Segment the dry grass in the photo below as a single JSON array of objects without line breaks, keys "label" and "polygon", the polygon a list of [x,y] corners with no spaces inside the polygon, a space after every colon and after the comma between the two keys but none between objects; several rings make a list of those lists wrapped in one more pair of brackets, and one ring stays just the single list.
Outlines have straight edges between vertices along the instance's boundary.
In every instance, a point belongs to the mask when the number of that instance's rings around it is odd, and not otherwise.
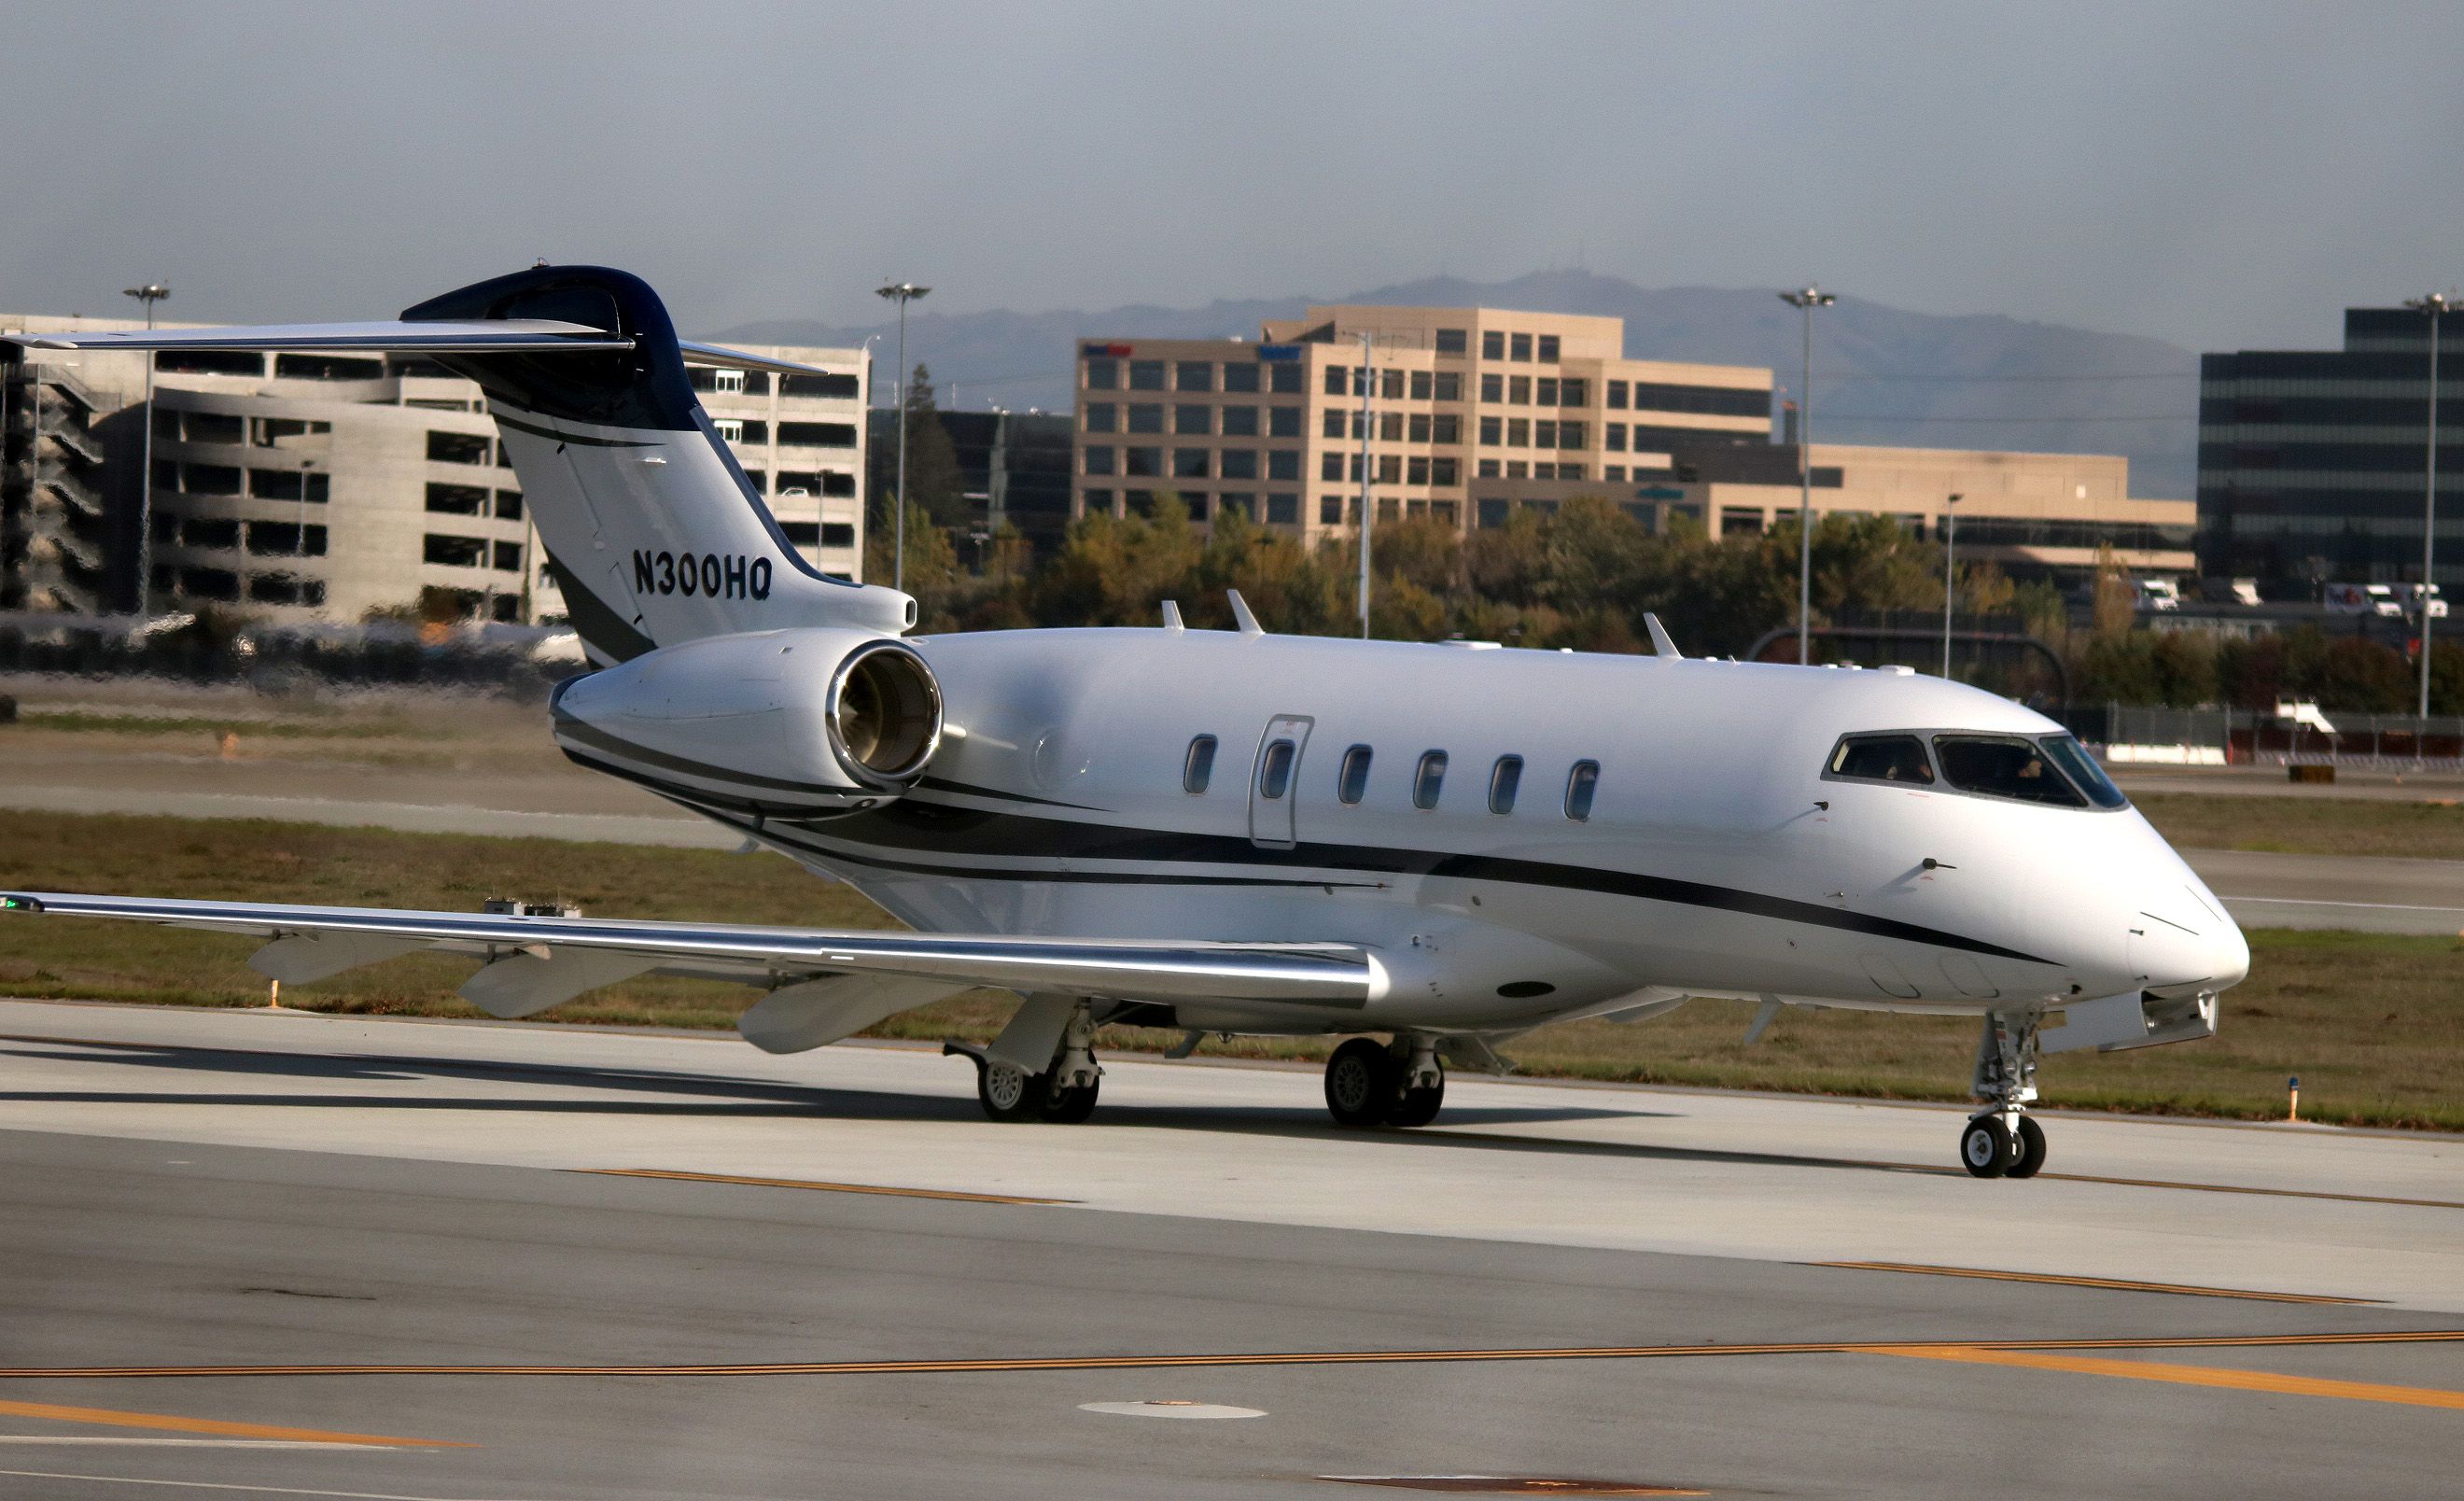
[{"label": "dry grass", "polygon": [[[0,887],[471,910],[488,896],[565,897],[595,915],[852,927],[890,924],[847,888],[814,881],[775,857],[256,823],[0,812]],[[2040,1081],[2050,1105],[2262,1118],[2281,1115],[2286,1075],[2301,1075],[2305,1117],[2351,1123],[2464,1129],[2463,953],[2453,939],[2255,931],[2253,978],[2227,997],[2224,1027],[2211,1042],[2111,1055],[2062,1055],[2046,1060]],[[1636,1081],[1927,1099],[1964,1099],[1975,1023],[1852,1012],[1786,1013],[1755,1047],[1743,1045],[1749,1007],[1700,1001],[1666,1017],[1630,1027],[1594,1022],[1543,1028],[1507,1048],[1527,1072]],[[220,1005],[261,1004],[266,983],[245,965],[251,940],[129,924],[0,916],[0,994]],[[285,997],[285,1004],[351,1012],[477,1016],[451,994],[471,966],[444,957],[416,957],[371,967]],[[568,1021],[715,1027],[728,1026],[754,995],[746,988],[675,980],[643,980],[609,988],[553,1013]],[[1013,1004],[996,993],[974,992],[886,1023],[877,1036],[989,1038]],[[1207,1050],[1251,1056],[1322,1058],[1325,1042],[1243,1039]],[[1115,1049],[1163,1047],[1169,1034],[1114,1029],[1104,1044]]]},{"label": "dry grass", "polygon": [[2464,806],[2453,802],[2284,796],[2206,796],[2194,794],[2148,794],[2132,801],[2165,837],[2178,848],[2227,849],[2263,852],[2464,859]]}]

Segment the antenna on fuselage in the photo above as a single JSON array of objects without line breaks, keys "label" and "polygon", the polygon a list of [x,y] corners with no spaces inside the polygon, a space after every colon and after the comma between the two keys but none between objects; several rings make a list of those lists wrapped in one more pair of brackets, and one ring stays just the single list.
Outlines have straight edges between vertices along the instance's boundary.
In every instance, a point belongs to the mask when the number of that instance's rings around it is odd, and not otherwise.
[{"label": "antenna on fuselage", "polygon": [[1656,613],[1645,612],[1642,617],[1656,655],[1671,659],[1683,659],[1683,655]]},{"label": "antenna on fuselage", "polygon": [[1263,628],[1237,589],[1227,589],[1227,598],[1239,630],[1243,635],[1255,636],[1265,634]]},{"label": "antenna on fuselage", "polygon": [[1176,601],[1164,600],[1161,604],[1162,628],[1168,631],[1177,633],[1184,629],[1183,620],[1178,607]]}]

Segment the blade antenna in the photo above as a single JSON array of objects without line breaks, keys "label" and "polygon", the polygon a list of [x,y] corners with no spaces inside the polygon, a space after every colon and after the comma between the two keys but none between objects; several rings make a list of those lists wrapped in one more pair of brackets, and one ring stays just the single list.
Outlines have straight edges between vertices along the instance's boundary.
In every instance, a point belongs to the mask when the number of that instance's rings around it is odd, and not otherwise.
[{"label": "blade antenna", "polygon": [[1227,589],[1227,598],[1238,628],[1241,633],[1247,636],[1259,636],[1265,633],[1252,611],[1237,589]]},{"label": "blade antenna", "polygon": [[1655,655],[1674,660],[1683,660],[1683,655],[1656,613],[1646,612],[1642,618],[1653,645]]}]

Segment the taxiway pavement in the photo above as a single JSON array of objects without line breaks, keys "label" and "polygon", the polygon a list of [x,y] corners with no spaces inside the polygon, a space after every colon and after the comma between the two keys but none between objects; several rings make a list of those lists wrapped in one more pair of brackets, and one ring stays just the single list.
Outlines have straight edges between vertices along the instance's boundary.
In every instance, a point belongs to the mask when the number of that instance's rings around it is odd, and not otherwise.
[{"label": "taxiway pavement", "polygon": [[[1326,1124],[1311,1070],[1114,1060],[1088,1126],[994,1126],[979,1117],[965,1063],[890,1045],[772,1058],[726,1039],[560,1027],[7,1002],[0,1024],[0,1495],[162,1495],[161,1480],[274,1493],[443,1498],[826,1495],[1342,1496],[1366,1476],[1595,1480],[1734,1495],[1972,1496],[1982,1482],[2037,1496],[2452,1495],[2464,1374],[2464,1140],[2444,1137],[2087,1116],[2048,1117],[2053,1160],[2037,1181],[1975,1182],[1950,1164],[1960,1112],[1924,1106],[1457,1077],[1439,1128],[1351,1134]],[[1085,1408],[1148,1401],[1254,1410],[1260,1417],[1177,1422]]]}]

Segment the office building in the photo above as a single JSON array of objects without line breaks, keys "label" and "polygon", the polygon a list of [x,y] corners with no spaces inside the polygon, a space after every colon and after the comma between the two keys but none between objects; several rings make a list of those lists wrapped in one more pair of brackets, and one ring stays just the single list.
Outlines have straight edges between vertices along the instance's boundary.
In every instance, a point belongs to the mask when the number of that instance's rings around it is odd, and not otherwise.
[{"label": "office building", "polygon": [[[974,563],[978,546],[1007,526],[1019,532],[1040,556],[1057,548],[1072,518],[1073,420],[1068,414],[997,410],[980,411],[940,410],[935,415],[953,449],[967,514],[956,529],[959,560]],[[884,517],[896,483],[899,413],[894,407],[873,408],[869,445],[870,515]]]},{"label": "office building", "polygon": [[[2210,575],[2256,577],[2269,596],[2314,598],[2322,583],[2413,583],[2421,579],[2429,407],[2429,319],[2406,308],[2352,308],[2346,311],[2341,350],[2212,352],[2202,357],[2198,504],[2202,569]],[[2437,583],[2451,596],[2464,586],[2464,315],[2442,319]]]},{"label": "office building", "polygon": [[[425,359],[173,350],[156,356],[147,570],[152,608],[235,607],[271,620],[356,622],[382,615],[548,623],[563,619],[563,603],[477,386]],[[696,367],[691,375],[706,412],[789,540],[819,570],[853,579],[861,574],[864,421],[870,364],[863,351],[763,347],[759,352],[818,366],[825,374],[783,375]],[[93,412],[143,422],[143,356],[87,352],[28,361],[9,389],[30,381],[48,392],[77,387]],[[51,593],[64,609],[126,608],[134,605],[136,497],[131,479],[106,484],[88,475],[88,487],[110,495],[99,532],[115,539],[116,587]],[[133,326],[120,320],[0,319],[0,328],[40,332]],[[68,470],[71,446],[47,416],[46,475]],[[124,437],[110,450],[111,465],[131,474],[141,447]],[[21,592],[67,570],[25,563]]]}]

